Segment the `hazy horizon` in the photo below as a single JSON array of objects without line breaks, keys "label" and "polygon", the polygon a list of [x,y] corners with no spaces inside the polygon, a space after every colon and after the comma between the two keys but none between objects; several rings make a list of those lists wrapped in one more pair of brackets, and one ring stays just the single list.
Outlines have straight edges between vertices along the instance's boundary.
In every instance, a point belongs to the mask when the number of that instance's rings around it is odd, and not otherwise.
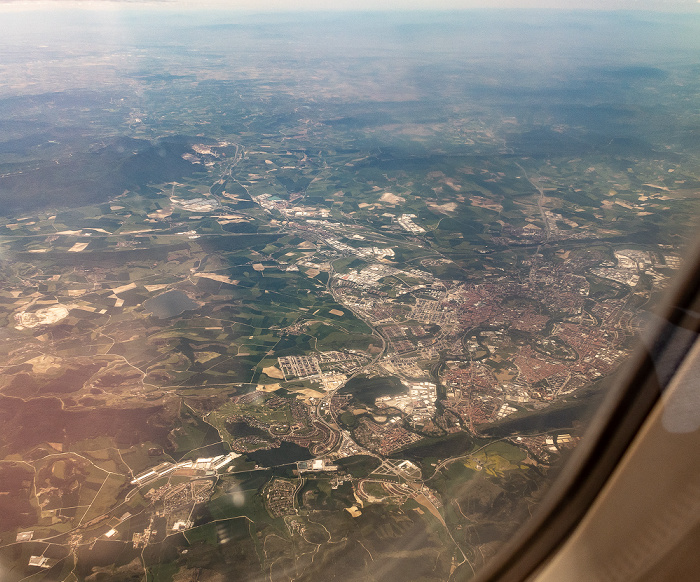
[{"label": "hazy horizon", "polygon": [[198,2],[187,0],[148,0],[143,2],[135,0],[0,0],[0,11],[26,11],[56,8],[95,10],[108,10],[144,8],[179,10],[211,10],[259,12],[337,12],[428,11],[501,10],[545,10],[568,11],[588,10],[609,12],[618,11],[699,12],[700,0],[575,0],[571,3],[560,0],[495,0],[487,2],[480,0],[338,0],[330,4],[322,0],[236,0],[232,2],[224,0],[205,0]]}]

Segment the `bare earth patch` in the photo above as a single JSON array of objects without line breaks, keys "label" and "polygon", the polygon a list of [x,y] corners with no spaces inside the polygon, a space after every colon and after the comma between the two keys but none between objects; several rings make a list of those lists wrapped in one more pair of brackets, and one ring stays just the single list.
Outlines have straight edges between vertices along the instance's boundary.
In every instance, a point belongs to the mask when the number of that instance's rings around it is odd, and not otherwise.
[{"label": "bare earth patch", "polygon": [[358,517],[363,514],[362,513],[359,508],[355,505],[351,506],[344,509],[353,517]]},{"label": "bare earth patch", "polygon": [[316,390],[310,389],[305,388],[293,391],[297,394],[297,398],[303,401],[308,403],[310,398],[320,399],[324,397],[323,393]]},{"label": "bare earth patch", "polygon": [[220,356],[220,354],[216,352],[198,352],[196,355],[196,361],[202,364],[207,362]]},{"label": "bare earth patch", "polygon": [[453,178],[446,178],[441,181],[449,187],[454,191],[460,191],[462,187],[461,185],[456,183]]},{"label": "bare earth patch", "polygon": [[24,362],[28,364],[32,365],[32,371],[36,374],[44,374],[54,369],[59,369],[61,366],[61,358],[45,355],[41,355]]},{"label": "bare earth patch", "polygon": [[259,384],[255,387],[257,391],[268,392],[273,392],[280,389],[281,385],[279,383],[276,383],[267,385]]},{"label": "bare earth patch", "polygon": [[386,202],[390,204],[397,204],[405,202],[405,198],[396,195],[392,193],[386,192],[378,199],[382,202]]},{"label": "bare earth patch", "polygon": [[136,288],[138,286],[133,282],[128,284],[114,288],[112,289],[112,293],[116,295],[123,292]]},{"label": "bare earth patch", "polygon": [[62,305],[54,305],[54,306],[43,308],[31,313],[23,312],[16,315],[15,318],[18,324],[14,327],[19,330],[26,328],[33,328],[42,325],[47,325],[56,323],[69,315],[69,309]]},{"label": "bare earth patch", "polygon": [[497,212],[502,212],[503,208],[501,204],[491,199],[479,196],[472,196],[470,199],[472,205],[490,210]]},{"label": "bare earth patch", "polygon": [[234,280],[227,276],[213,273],[194,273],[193,276],[198,277],[205,278],[219,282],[235,285],[240,281]]},{"label": "bare earth patch", "polygon": [[262,373],[272,378],[279,379],[284,379],[284,375],[281,370],[280,370],[275,366],[271,366],[269,367],[263,368]]},{"label": "bare earth patch", "polygon": [[150,218],[160,220],[164,219],[172,215],[172,207],[168,207],[160,209],[155,211],[148,214],[147,216]]},{"label": "bare earth patch", "polygon": [[436,210],[443,213],[454,212],[457,208],[457,204],[453,202],[449,202],[451,203],[447,203],[440,205],[435,204],[431,203],[428,203],[429,208]]},{"label": "bare earth patch", "polygon": [[68,248],[68,252],[80,252],[84,250],[89,244],[90,243],[75,243],[69,250]]}]

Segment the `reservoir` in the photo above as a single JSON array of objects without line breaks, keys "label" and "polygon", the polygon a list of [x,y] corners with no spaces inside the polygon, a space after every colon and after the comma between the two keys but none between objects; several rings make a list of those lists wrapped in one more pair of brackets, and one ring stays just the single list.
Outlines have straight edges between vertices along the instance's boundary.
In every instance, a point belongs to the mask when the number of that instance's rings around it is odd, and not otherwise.
[{"label": "reservoir", "polygon": [[376,398],[387,395],[392,395],[405,394],[408,390],[398,377],[381,377],[369,378],[365,376],[357,376],[352,378],[341,388],[340,393],[344,394],[347,393],[351,394],[360,402],[370,405],[374,405]]},{"label": "reservoir", "polygon": [[291,442],[283,441],[280,446],[277,448],[246,453],[247,457],[261,466],[270,467],[308,460],[314,458],[308,449]]},{"label": "reservoir", "polygon": [[144,309],[159,319],[165,319],[179,315],[186,311],[198,309],[201,306],[195,302],[183,292],[178,290],[171,290],[149,299],[143,303]]}]

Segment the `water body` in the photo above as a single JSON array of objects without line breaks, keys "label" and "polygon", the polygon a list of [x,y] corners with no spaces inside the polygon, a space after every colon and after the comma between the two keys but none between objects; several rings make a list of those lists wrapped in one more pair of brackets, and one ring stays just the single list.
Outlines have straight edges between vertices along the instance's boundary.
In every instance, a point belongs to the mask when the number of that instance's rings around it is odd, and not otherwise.
[{"label": "water body", "polygon": [[374,405],[376,398],[387,395],[396,395],[406,393],[408,390],[397,377],[382,377],[368,378],[365,376],[358,376],[349,380],[339,392],[343,394],[350,393],[359,401],[369,405]]},{"label": "water body", "polygon": [[145,301],[143,305],[148,312],[160,319],[165,319],[179,315],[186,311],[199,309],[197,308],[201,307],[182,291],[176,290],[171,290]]},{"label": "water body", "polygon": [[246,436],[269,437],[269,433],[258,428],[252,426],[245,422],[226,422],[225,425],[226,430],[232,435],[239,438]]},{"label": "water body", "polygon": [[256,463],[261,466],[269,467],[297,462],[312,459],[313,456],[308,449],[293,443],[283,441],[280,447],[267,450],[261,450],[250,453],[246,453],[246,456]]}]

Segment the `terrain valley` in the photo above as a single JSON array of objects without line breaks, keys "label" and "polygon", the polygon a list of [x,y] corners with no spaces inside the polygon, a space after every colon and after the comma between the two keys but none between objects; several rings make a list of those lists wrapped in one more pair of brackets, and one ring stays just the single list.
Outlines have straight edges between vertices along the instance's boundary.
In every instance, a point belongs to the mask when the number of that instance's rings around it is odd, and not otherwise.
[{"label": "terrain valley", "polygon": [[358,15],[195,13],[124,10],[3,14],[9,34],[0,41],[0,498],[0,577],[3,581],[178,582],[241,580],[469,580],[530,515],[570,454],[683,264],[683,253],[696,234],[700,197],[700,81],[696,50],[700,19],[643,13],[493,13]]}]

